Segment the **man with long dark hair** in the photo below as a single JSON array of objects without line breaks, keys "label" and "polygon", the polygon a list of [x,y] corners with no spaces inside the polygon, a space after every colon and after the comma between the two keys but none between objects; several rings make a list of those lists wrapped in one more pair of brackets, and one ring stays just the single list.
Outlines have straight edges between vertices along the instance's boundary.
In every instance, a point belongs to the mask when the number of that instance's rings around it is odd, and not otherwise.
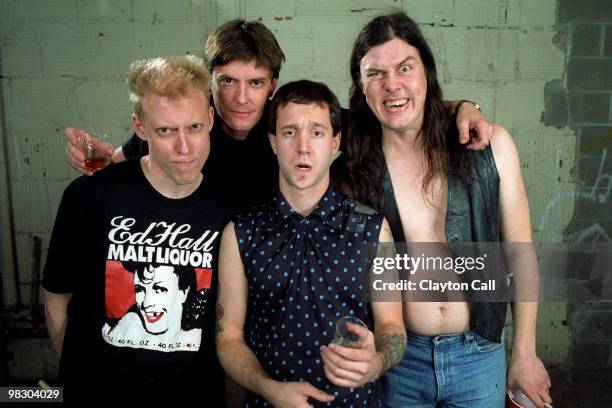
[{"label": "man with long dark hair", "polygon": [[[207,38],[203,47],[203,59],[212,78],[211,103],[215,110],[214,126],[211,132],[211,151],[206,164],[208,177],[216,182],[240,208],[247,208],[270,197],[276,187],[277,166],[267,138],[265,119],[270,97],[275,90],[285,56],[273,33],[262,22],[237,19],[226,22],[214,30]],[[457,124],[461,130],[460,140],[476,150],[489,144],[491,126],[471,103],[460,104],[460,109],[456,102],[448,101],[447,109],[457,111]],[[139,157],[148,153],[148,144],[134,136],[114,151],[110,145],[106,149],[97,149],[105,152],[109,161],[118,162],[126,158]],[[78,148],[78,137],[86,131],[68,127],[65,131],[68,142],[66,149],[68,162],[75,170],[88,174],[92,173],[85,168],[85,153]],[[331,174],[342,172],[342,162],[336,162]],[[471,139],[468,132],[470,128],[476,131]]]},{"label": "man with long dark hair", "polygon": [[[517,150],[508,131],[495,124],[491,146],[482,151],[468,152],[456,143],[453,123],[444,108],[433,55],[416,24],[401,11],[375,18],[364,27],[355,42],[350,62],[352,80],[348,150],[348,183],[356,199],[374,207],[386,215],[396,242],[532,242],[527,198],[521,175]],[[537,300],[513,303],[514,330],[512,356],[507,377],[502,335],[507,306],[505,302],[473,302],[466,298],[461,301],[405,302],[403,312],[408,335],[408,345],[405,357],[400,364],[386,375],[384,398],[388,407],[503,407],[506,388],[520,387],[540,408],[550,402],[548,374],[535,352],[535,336]]]}]

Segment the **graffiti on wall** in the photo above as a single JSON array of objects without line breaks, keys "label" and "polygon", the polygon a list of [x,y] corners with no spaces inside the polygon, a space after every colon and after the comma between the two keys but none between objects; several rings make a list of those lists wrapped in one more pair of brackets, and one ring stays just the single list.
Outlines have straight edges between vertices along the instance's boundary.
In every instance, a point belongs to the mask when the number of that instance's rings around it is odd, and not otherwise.
[{"label": "graffiti on wall", "polygon": [[[555,233],[547,230],[547,223],[559,219],[559,215],[564,205],[570,202],[575,202],[576,208],[581,203],[587,204],[592,207],[601,208],[602,212],[611,205],[610,198],[612,187],[612,174],[604,173],[604,166],[607,159],[607,149],[603,148],[597,174],[592,187],[588,191],[570,192],[558,192],[545,208],[538,227],[542,234],[542,242],[549,242],[554,240]],[[612,242],[610,234],[597,220],[586,226],[582,226],[577,230],[566,235],[567,241],[575,243],[602,242]]]}]

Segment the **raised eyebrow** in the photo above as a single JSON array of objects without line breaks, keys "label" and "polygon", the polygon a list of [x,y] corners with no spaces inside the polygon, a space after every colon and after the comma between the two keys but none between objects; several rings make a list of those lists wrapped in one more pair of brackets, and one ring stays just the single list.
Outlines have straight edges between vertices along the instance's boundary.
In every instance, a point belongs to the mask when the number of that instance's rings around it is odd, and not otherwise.
[{"label": "raised eyebrow", "polygon": [[396,65],[396,68],[398,68],[405,64],[406,62],[415,60],[416,58],[413,56],[408,56],[405,58],[400,62]]},{"label": "raised eyebrow", "polygon": [[325,124],[317,122],[311,122],[311,127],[316,128],[321,128],[325,129],[328,127]]}]

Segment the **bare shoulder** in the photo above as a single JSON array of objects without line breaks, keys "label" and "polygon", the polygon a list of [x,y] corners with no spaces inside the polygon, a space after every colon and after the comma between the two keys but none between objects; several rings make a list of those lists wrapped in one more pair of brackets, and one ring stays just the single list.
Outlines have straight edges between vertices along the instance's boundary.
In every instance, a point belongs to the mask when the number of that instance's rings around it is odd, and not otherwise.
[{"label": "bare shoulder", "polygon": [[239,276],[243,276],[243,266],[236,233],[234,226],[234,222],[230,221],[224,229],[221,239],[219,254],[219,270],[220,282],[223,282],[223,277],[233,276],[232,280]]},{"label": "bare shoulder", "polygon": [[234,230],[235,225],[233,221],[229,221],[224,228],[222,234],[224,236],[235,236],[235,228]]},{"label": "bare shoulder", "polygon": [[512,135],[508,131],[508,130],[498,123],[492,123],[492,136],[490,141],[493,151],[499,150],[504,148],[509,147],[515,146]]},{"label": "bare shoulder", "polygon": [[493,132],[490,142],[492,151],[498,171],[501,176],[512,173],[520,169],[519,157],[516,145],[511,134],[504,127],[497,123],[493,123]]},{"label": "bare shoulder", "polygon": [[235,225],[233,221],[229,221],[224,228],[221,237],[221,251],[224,252],[230,247],[236,246],[237,239],[236,236]]},{"label": "bare shoulder", "polygon": [[235,223],[230,220],[223,230],[221,238],[219,256],[222,261],[220,264],[220,271],[226,270],[227,262],[234,259],[240,259],[239,251],[238,246],[236,234],[234,227]]}]

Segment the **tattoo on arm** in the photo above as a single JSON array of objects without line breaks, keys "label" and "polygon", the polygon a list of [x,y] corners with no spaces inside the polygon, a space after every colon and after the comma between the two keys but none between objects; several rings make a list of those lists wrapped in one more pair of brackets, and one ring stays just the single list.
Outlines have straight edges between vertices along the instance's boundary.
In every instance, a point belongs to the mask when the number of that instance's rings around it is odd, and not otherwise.
[{"label": "tattoo on arm", "polygon": [[223,326],[220,324],[220,320],[222,319],[224,314],[224,310],[221,304],[217,302],[216,307],[216,332],[220,332],[224,330]]},{"label": "tattoo on arm", "polygon": [[399,362],[404,355],[406,348],[406,339],[404,334],[392,333],[388,333],[377,337],[375,340],[376,350],[383,356],[383,365],[381,375]]}]

